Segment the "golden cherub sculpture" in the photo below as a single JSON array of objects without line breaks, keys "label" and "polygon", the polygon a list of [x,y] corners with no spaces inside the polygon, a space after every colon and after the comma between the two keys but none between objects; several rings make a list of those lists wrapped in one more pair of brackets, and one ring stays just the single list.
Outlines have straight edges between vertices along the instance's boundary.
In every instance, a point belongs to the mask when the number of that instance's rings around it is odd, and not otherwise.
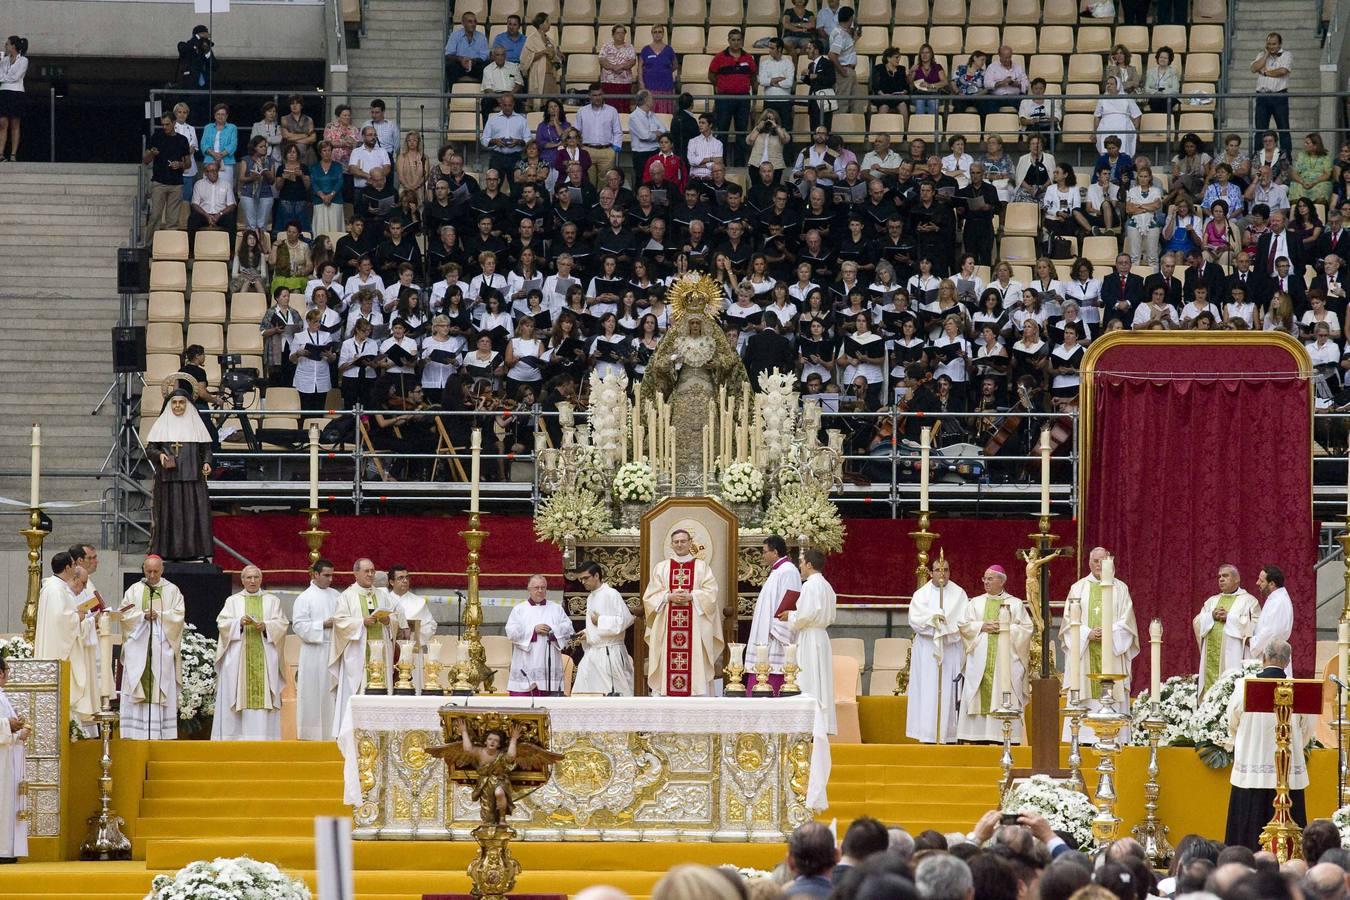
[{"label": "golden cherub sculpture", "polygon": [[[521,738],[526,732],[526,723],[501,716],[479,722],[483,725],[481,744],[474,741],[468,720],[462,715],[452,718],[460,741],[426,747],[427,754],[444,760],[449,768],[452,780],[473,785],[472,798],[480,804],[481,822],[491,825],[503,825],[513,809],[516,801],[531,792],[547,780],[552,765],[562,761],[563,756]],[[449,732],[448,722],[444,731]]]}]

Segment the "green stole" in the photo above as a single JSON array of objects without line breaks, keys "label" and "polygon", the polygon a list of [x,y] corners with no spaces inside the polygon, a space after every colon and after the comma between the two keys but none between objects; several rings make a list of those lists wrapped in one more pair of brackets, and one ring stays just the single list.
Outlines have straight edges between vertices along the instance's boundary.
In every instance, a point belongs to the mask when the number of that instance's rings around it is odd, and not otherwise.
[{"label": "green stole", "polygon": [[[366,591],[361,594],[362,607],[364,611],[363,618],[371,616],[378,611],[378,602],[376,594],[372,591]],[[366,626],[366,637],[368,642],[383,640],[384,636],[384,626],[377,622]]]},{"label": "green stole", "polygon": [[[979,686],[981,708],[986,715],[993,707],[992,701],[996,667],[1000,640],[1004,636],[1000,633],[985,634],[987,641],[984,669]],[[999,622],[1002,595],[996,596],[986,596],[983,618],[985,622]]]},{"label": "green stole", "polygon": [[[1087,627],[1090,629],[1102,627],[1101,582],[1090,582],[1087,616]],[[1101,674],[1102,668],[1103,640],[1098,640],[1089,641],[1088,651],[1089,661],[1089,674]],[[1103,638],[1109,633],[1109,629],[1103,628]]]},{"label": "green stole", "polygon": [[[152,641],[148,643],[147,655],[142,675],[139,683],[147,703],[156,703],[155,682],[152,659],[157,650]],[[161,587],[147,585],[147,590],[142,594],[141,605],[142,610],[148,610],[152,608],[155,601],[161,600]],[[163,611],[161,602],[159,612]],[[160,625],[162,629],[162,619]]]},{"label": "green stole", "polygon": [[[1206,689],[1215,684],[1221,674],[1222,666],[1223,632],[1226,623],[1216,620],[1209,630],[1205,638],[1204,683]],[[1221,594],[1215,608],[1230,611],[1237,598],[1235,594]]]},{"label": "green stole", "polygon": [[[266,658],[263,635],[252,628],[247,628],[244,635],[245,695],[244,710],[267,709]],[[244,599],[244,614],[261,623],[264,616],[263,598],[261,594],[253,595],[245,594]]]}]

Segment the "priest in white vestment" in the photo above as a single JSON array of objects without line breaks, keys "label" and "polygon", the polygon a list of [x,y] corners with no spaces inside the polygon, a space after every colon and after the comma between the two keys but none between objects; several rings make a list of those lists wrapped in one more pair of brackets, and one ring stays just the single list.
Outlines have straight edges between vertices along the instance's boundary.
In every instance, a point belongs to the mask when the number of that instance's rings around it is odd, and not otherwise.
[{"label": "priest in white vestment", "polygon": [[177,739],[179,680],[182,638],[185,622],[185,601],[178,587],[163,577],[164,563],[158,556],[150,555],[142,563],[143,579],[126,589],[118,609],[123,637],[121,656],[123,668],[120,708],[120,736],[127,739],[168,740]]},{"label": "priest in white vestment", "polygon": [[[1099,691],[1087,675],[1102,672],[1103,655],[1108,649],[1114,672],[1123,676],[1115,683],[1116,709],[1128,712],[1131,665],[1140,648],[1137,624],[1128,585],[1115,576],[1114,562],[1105,548],[1096,547],[1089,554],[1089,574],[1072,585],[1067,596],[1068,601],[1078,600],[1081,608],[1080,638],[1077,647],[1069,647],[1069,616],[1062,617],[1059,637],[1066,654],[1076,652],[1082,677],[1077,689],[1084,705],[1089,711],[1100,709]],[[1109,631],[1110,640],[1104,643],[1103,637],[1108,633],[1102,622],[1103,592],[1109,583],[1113,620]],[[1085,721],[1080,728],[1080,743],[1095,744],[1095,734]],[[1070,723],[1066,717],[1062,740],[1069,740]],[[1121,731],[1120,743],[1128,740],[1128,726]]]},{"label": "priest in white vestment", "polygon": [[335,614],[329,665],[330,673],[336,682],[336,697],[334,734],[343,733],[350,697],[366,692],[366,671],[372,641],[377,644],[384,665],[385,693],[391,695],[396,678],[394,667],[394,640],[399,630],[406,627],[399,604],[386,590],[375,586],[375,567],[371,560],[364,558],[355,561],[353,568],[354,583],[341,593]]},{"label": "priest in white vestment", "polygon": [[967,617],[968,595],[960,586],[950,581],[950,564],[940,556],[931,566],[931,579],[914,593],[909,612],[909,623],[915,634],[911,651],[906,730],[907,736],[922,743],[953,743],[957,740],[958,710],[964,654],[959,624]]},{"label": "priest in white vestment", "polygon": [[[801,574],[787,554],[787,544],[780,535],[770,535],[764,540],[761,550],[761,561],[770,570],[756,600],[748,641],[752,656],[757,645],[767,645],[770,665],[770,682],[776,695],[783,683],[784,647],[793,642],[794,638],[785,618],[780,618],[778,612],[786,600],[788,610],[794,609],[802,588]],[[746,690],[752,690],[757,682],[757,676],[751,672],[746,672]]]},{"label": "priest in white vestment", "polygon": [[510,696],[556,696],[562,694],[564,673],[561,650],[574,634],[572,623],[560,604],[547,600],[548,582],[545,576],[536,574],[528,582],[528,600],[512,609],[505,627],[505,635],[513,645],[507,688]]},{"label": "priest in white vestment", "polygon": [[93,575],[97,572],[99,561],[97,548],[88,544],[71,545],[69,550],[74,564],[85,569],[87,576],[86,586],[77,599],[78,604],[87,605],[93,600],[92,606],[98,614],[96,618],[96,662],[98,674],[98,698],[101,707],[105,699],[111,701],[117,694],[116,683],[113,670],[113,653],[114,639],[113,622],[114,616],[95,584]]},{"label": "priest in white vestment", "polygon": [[281,732],[281,707],[284,676],[283,644],[289,624],[282,612],[280,600],[273,594],[261,592],[262,574],[258,567],[249,565],[240,572],[244,590],[228,597],[217,619],[219,634],[216,661],[218,681],[211,740],[279,740]]},{"label": "priest in white vestment", "polygon": [[65,660],[69,661],[69,692],[71,717],[76,721],[86,737],[97,736],[97,726],[93,718],[100,708],[98,681],[96,615],[88,605],[82,607],[77,599],[87,586],[87,575],[82,567],[74,565],[69,554],[63,551],[54,555],[51,561],[53,575],[43,582],[39,599],[34,647],[35,658]]},{"label": "priest in white vestment", "polygon": [[[1003,740],[1002,722],[989,715],[1003,704],[995,690],[997,661],[1004,641],[1011,643],[1011,670],[1008,674],[1012,708],[1022,711],[1026,702],[1026,671],[1029,664],[1033,623],[1023,600],[1005,592],[1007,576],[1002,566],[994,565],[986,569],[983,578],[985,593],[971,599],[966,616],[959,625],[965,649],[964,680],[958,728],[958,740],[997,743]],[[1024,723],[1020,717],[1012,722],[1012,743],[1024,743]],[[1000,632],[1000,610],[1006,606],[1010,615],[1008,633]]]},{"label": "priest in white vestment", "polygon": [[1220,592],[1208,598],[1200,611],[1193,619],[1193,628],[1200,652],[1199,675],[1199,696],[1202,697],[1221,675],[1230,670],[1241,666],[1246,652],[1246,642],[1253,634],[1260,607],[1257,599],[1240,586],[1240,574],[1234,565],[1224,564],[1219,567],[1217,578]]},{"label": "priest in white vestment", "polygon": [[299,740],[327,741],[336,737],[333,728],[336,713],[337,681],[329,669],[335,613],[340,596],[331,586],[335,567],[330,560],[320,558],[311,565],[311,584],[297,597],[292,610],[292,630],[301,641],[298,664],[296,690],[296,708],[297,736]]},{"label": "priest in white vestment", "polygon": [[583,566],[579,574],[580,582],[588,591],[583,645],[585,652],[577,669],[572,688],[572,694],[601,694],[611,696],[633,696],[635,680],[633,664],[625,643],[627,631],[635,620],[622,596],[603,580],[603,571],[597,563],[591,562]]},{"label": "priest in white vestment", "polygon": [[411,591],[410,573],[406,566],[398,565],[388,569],[389,591],[399,608],[406,632],[399,636],[411,640],[414,647],[412,677],[416,694],[421,694],[424,684],[424,665],[429,646],[436,633],[438,625],[425,598]]},{"label": "priest in white vestment", "polygon": [[[1257,581],[1258,595],[1264,598],[1254,632],[1248,642],[1247,659],[1261,659],[1266,649],[1276,641],[1289,641],[1292,632],[1293,618],[1292,601],[1285,587],[1285,575],[1277,565],[1266,565],[1261,570]],[[1286,669],[1286,674],[1292,678],[1292,661]]]},{"label": "priest in white vestment", "polygon": [[0,657],[0,863],[15,863],[17,859],[28,855],[27,837],[28,831],[28,804],[26,792],[19,790],[26,780],[25,744],[30,732],[30,726],[17,712],[4,690],[8,677],[8,666],[4,657]]},{"label": "priest in white vestment", "polygon": [[643,599],[647,648],[646,676],[651,694],[659,696],[709,696],[713,694],[717,663],[723,649],[722,615],[717,582],[708,564],[694,556],[692,536],[683,529],[676,529],[670,536],[672,556],[657,563],[653,568]]},{"label": "priest in white vestment", "polygon": [[826,734],[838,734],[835,704],[835,691],[833,675],[833,657],[827,628],[834,623],[836,611],[836,593],[824,576],[825,554],[817,549],[807,549],[802,552],[801,575],[805,576],[795,610],[785,613],[786,622],[792,633],[792,641],[797,645],[797,659],[800,667],[799,686],[802,694],[813,698],[824,719]]}]

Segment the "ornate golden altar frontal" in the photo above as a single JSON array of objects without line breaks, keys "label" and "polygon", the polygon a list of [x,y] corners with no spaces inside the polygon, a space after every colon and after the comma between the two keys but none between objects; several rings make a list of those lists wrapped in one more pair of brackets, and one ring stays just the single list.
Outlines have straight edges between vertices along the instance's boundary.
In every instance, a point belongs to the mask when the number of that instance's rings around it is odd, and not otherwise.
[{"label": "ornate golden altar frontal", "polygon": [[450,706],[548,709],[553,721],[549,749],[564,755],[551,780],[518,802],[508,821],[522,840],[780,842],[813,815],[804,803],[812,777],[827,778],[827,772],[812,772],[814,702],[809,698],[769,699],[697,698],[549,698],[469,697],[447,704],[442,697],[353,696],[349,731],[338,737],[345,759],[345,799],[354,809],[354,838],[366,840],[468,840],[482,821],[470,787],[450,783],[444,766],[424,749],[442,742],[441,709]]}]

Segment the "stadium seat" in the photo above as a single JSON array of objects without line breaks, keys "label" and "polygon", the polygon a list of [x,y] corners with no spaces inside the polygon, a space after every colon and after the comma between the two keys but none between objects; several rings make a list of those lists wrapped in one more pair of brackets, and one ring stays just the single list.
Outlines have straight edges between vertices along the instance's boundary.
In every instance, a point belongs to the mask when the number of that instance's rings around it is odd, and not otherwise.
[{"label": "stadium seat", "polygon": [[197,261],[222,261],[226,262],[230,260],[229,237],[224,231],[210,230],[202,230],[197,233],[193,249],[193,258]]},{"label": "stadium seat", "polygon": [[1094,144],[1096,139],[1094,130],[1093,115],[1073,113],[1064,116],[1061,128],[1063,135],[1061,139],[1064,143]]},{"label": "stadium seat", "polygon": [[861,671],[866,665],[866,655],[865,642],[859,638],[831,638],[830,643],[832,656],[836,658],[847,657],[856,661],[859,673],[858,680],[854,694],[861,693]]},{"label": "stadium seat", "polygon": [[1096,83],[1074,83],[1070,82],[1065,89],[1064,108],[1065,113],[1093,113],[1101,95],[1100,85]]},{"label": "stadium seat", "polygon": [[[969,23],[973,25],[984,24],[1001,25],[1005,20],[1004,6],[1002,0],[971,0],[967,14]],[[996,46],[985,47],[990,53],[996,52]]]},{"label": "stadium seat", "polygon": [[261,320],[269,305],[267,295],[260,293],[241,292],[232,295],[230,305],[230,322],[251,322],[256,326]]},{"label": "stadium seat", "polygon": [[[926,40],[926,32],[924,28],[915,26],[897,26],[892,32],[891,44],[908,57],[913,57]],[[913,66],[913,58],[907,60],[905,64]]]},{"label": "stadium seat", "polygon": [[705,52],[715,55],[728,47],[728,36],[732,28],[740,26],[722,24],[709,26],[706,33]]},{"label": "stadium seat", "polygon": [[981,50],[995,57],[1000,40],[999,26],[987,24],[969,26],[965,31],[965,35],[963,52],[968,54]]},{"label": "stadium seat", "polygon": [[524,16],[524,3],[520,0],[491,0],[490,22],[494,24],[505,23],[509,15]]},{"label": "stadium seat", "polygon": [[917,26],[922,27],[928,23],[929,15],[929,0],[895,0],[894,4],[893,21],[897,23],[912,23]]},{"label": "stadium seat", "polygon": [[1115,29],[1113,41],[1114,45],[1122,45],[1131,51],[1132,57],[1131,62],[1137,65],[1141,64],[1147,55],[1150,39],[1148,27],[1143,25],[1118,25]]},{"label": "stadium seat", "polygon": [[1034,236],[1005,236],[1000,243],[1000,258],[1012,262],[1020,261],[1029,266],[1038,256]]},{"label": "stadium seat", "polygon": [[[1062,25],[1048,25],[1041,28],[1038,35],[1028,26],[1016,26],[1018,34],[1008,35],[1013,29],[1013,25],[1005,29],[1004,42],[1015,48],[1029,52],[1068,54],[1074,52],[1074,32],[1070,27]],[[1033,31],[1029,40],[1023,32],[1024,29]],[[1012,37],[1017,37],[1017,42],[1013,43]]]},{"label": "stadium seat", "polygon": [[947,116],[944,126],[944,148],[946,142],[959,135],[965,137],[967,144],[967,152],[976,152],[974,145],[978,140],[981,133],[981,120],[978,113],[952,113]]},{"label": "stadium seat", "polygon": [[570,55],[566,60],[566,78],[569,84],[583,86],[598,80],[600,75],[598,56],[592,53]]},{"label": "stadium seat", "polygon": [[633,0],[601,0],[598,11],[598,19],[602,26],[611,26],[615,24],[627,24],[633,22],[634,18]]},{"label": "stadium seat", "polygon": [[1191,7],[1191,20],[1196,23],[1222,23],[1226,21],[1227,5],[1226,0],[1195,0]]},{"label": "stadium seat", "polygon": [[[770,52],[769,47],[757,47],[756,44],[762,39],[779,36],[779,26],[769,25],[746,25],[744,36],[744,46],[747,51],[753,54],[766,54]],[[865,57],[859,59],[860,64]]]},{"label": "stadium seat", "polygon": [[1080,255],[1093,263],[1097,267],[1109,267],[1113,265],[1118,252],[1118,245],[1115,237],[1107,236],[1089,236],[1082,239]]},{"label": "stadium seat", "polygon": [[933,4],[930,15],[932,24],[951,24],[962,25],[967,21],[967,11],[966,0],[944,0],[944,2]]},{"label": "stadium seat", "polygon": [[1005,236],[1035,236],[1039,233],[1040,223],[1040,209],[1039,204],[1032,202],[1014,202],[1006,205],[1003,217],[1003,232]]},{"label": "stadium seat", "polygon": [[1067,73],[1067,81],[1071,84],[1087,83],[1099,86],[1101,81],[1103,68],[1102,56],[1091,53],[1078,53],[1069,57]]},{"label": "stadium seat", "polygon": [[831,129],[832,133],[842,135],[846,143],[852,144],[857,143],[864,139],[867,133],[867,129],[865,116],[860,113],[838,113],[834,115]]},{"label": "stadium seat", "polygon": [[[1041,11],[1041,21],[1045,24],[1076,24],[1078,17],[1078,5],[1077,0],[1046,0]],[[1011,18],[1011,5],[1010,7],[1009,18]]]},{"label": "stadium seat", "polygon": [[155,261],[151,263],[150,280],[150,291],[169,291],[184,292],[187,288],[186,264],[181,261]]},{"label": "stadium seat", "polygon": [[216,356],[224,352],[224,330],[222,325],[214,323],[193,323],[188,326],[185,346],[200,344],[204,349],[208,357]]},{"label": "stadium seat", "polygon": [[215,291],[223,293],[228,290],[229,280],[227,264],[222,261],[198,261],[193,265],[192,280],[192,290],[195,292],[200,290]]},{"label": "stadium seat", "polygon": [[[456,111],[449,114],[446,137],[450,141],[476,141],[478,133],[477,113],[473,112]],[[569,77],[572,73],[573,63],[579,57],[572,57],[567,60]],[[578,77],[578,81],[583,80]]]},{"label": "stadium seat", "polygon": [[456,26],[465,13],[474,13],[480,23],[486,23],[489,17],[487,0],[458,0],[454,7],[455,22]]},{"label": "stadium seat", "polygon": [[559,0],[528,0],[524,18],[527,24],[538,14],[542,12],[549,16],[552,22],[556,26],[560,18],[560,5]]},{"label": "stadium seat", "polygon": [[900,114],[892,113],[876,113],[871,116],[870,129],[872,134],[884,133],[889,135],[895,144],[904,139],[904,127],[903,118]]},{"label": "stadium seat", "polygon": [[1222,54],[1225,49],[1224,29],[1222,25],[1202,24],[1192,25],[1189,31],[1189,52],[1215,53]]},{"label": "stadium seat", "polygon": [[211,290],[194,290],[191,296],[188,311],[189,324],[196,323],[223,323],[227,321],[225,297],[224,292]]},{"label": "stadium seat", "polygon": [[181,292],[171,291],[154,291],[149,294],[147,317],[148,322],[173,322],[181,325],[185,316],[185,309],[184,296]]},{"label": "stadium seat", "polygon": [[703,53],[706,43],[706,37],[704,29],[700,26],[678,25],[672,28],[670,34],[670,45],[677,54],[698,53]]},{"label": "stadium seat", "polygon": [[671,20],[675,24],[693,24],[702,25],[707,19],[707,6],[704,0],[684,0],[684,2],[673,4]]},{"label": "stadium seat", "polygon": [[745,24],[750,25],[778,25],[784,8],[777,0],[748,0],[745,7]]},{"label": "stadium seat", "polygon": [[[1215,94],[1215,87],[1214,83],[1190,82],[1183,82],[1181,90],[1183,95],[1190,94],[1206,94],[1211,95]],[[1208,111],[1212,112],[1215,108],[1215,101],[1212,96],[1205,102],[1200,104],[1194,101],[1198,98],[1191,97],[1184,101],[1181,108],[1188,112]]]},{"label": "stadium seat", "polygon": [[181,354],[183,347],[183,328],[181,324],[166,322],[155,322],[147,324],[147,353],[176,354]]},{"label": "stadium seat", "polygon": [[1077,30],[1075,49],[1077,53],[1108,53],[1112,46],[1112,37],[1110,28],[1103,26],[1084,26]]},{"label": "stadium seat", "polygon": [[1036,54],[1031,57],[1027,70],[1028,77],[1032,79],[1039,77],[1045,79],[1050,89],[1050,93],[1058,93],[1058,89],[1064,79],[1064,62],[1063,57],[1057,54]]},{"label": "stadium seat", "polygon": [[258,325],[239,322],[228,324],[226,335],[226,345],[230,354],[261,354],[263,350],[263,340]]},{"label": "stadium seat", "polygon": [[[855,46],[856,52],[860,55],[859,63],[868,56],[879,56],[889,47],[889,28],[881,25],[863,26],[858,32]],[[858,81],[860,89],[865,83],[860,75]]]},{"label": "stadium seat", "polygon": [[1183,112],[1179,118],[1177,128],[1178,134],[1194,133],[1207,143],[1212,142],[1214,137],[1214,115],[1209,112]]},{"label": "stadium seat", "polygon": [[664,0],[636,0],[635,4],[634,21],[646,24],[663,23],[669,21],[670,9],[670,4]]},{"label": "stadium seat", "polygon": [[1217,82],[1220,77],[1220,55],[1216,53],[1197,53],[1193,52],[1186,55],[1185,62],[1183,80],[1197,82]]},{"label": "stadium seat", "polygon": [[690,53],[685,55],[681,61],[680,76],[681,85],[698,84],[710,84],[709,67],[713,55]]},{"label": "stadium seat", "polygon": [[[964,43],[962,30],[959,26],[949,25],[938,25],[929,29],[928,36],[928,42],[932,47],[934,53],[940,55],[960,54]],[[946,69],[950,73],[951,69]]]},{"label": "stadium seat", "polygon": [[[152,387],[162,383],[164,379],[180,370],[180,356],[176,353],[147,353],[145,377],[146,384]],[[181,345],[181,330],[180,328],[178,340]]]},{"label": "stadium seat", "polygon": [[937,130],[937,117],[933,114],[915,114],[910,115],[907,133],[907,139],[912,140],[916,138],[921,138],[931,142]]},{"label": "stadium seat", "polygon": [[[1167,113],[1156,113],[1146,112],[1142,114],[1139,130],[1141,143],[1157,144],[1162,143],[1170,143],[1171,119]],[[1155,171],[1154,183],[1158,183],[1160,173]],[[1160,183],[1161,189],[1166,190]]]},{"label": "stadium seat", "polygon": [[889,27],[892,20],[892,4],[886,0],[858,0],[855,11],[857,22],[863,25],[881,25]]},{"label": "stadium seat", "polygon": [[1021,137],[1021,125],[1016,113],[1000,113],[986,114],[984,121],[984,133],[986,137],[993,135],[999,136],[1006,144],[1011,145],[1018,143]]},{"label": "stadium seat", "polygon": [[734,25],[738,26],[742,24],[744,15],[744,2],[726,3],[714,3],[709,4],[708,15],[709,24]]},{"label": "stadium seat", "polygon": [[156,231],[152,241],[152,259],[157,260],[169,260],[186,261],[189,257],[188,237],[186,231],[168,230]]},{"label": "stadium seat", "polygon": [[1151,49],[1154,53],[1163,46],[1168,46],[1173,50],[1174,56],[1187,52],[1188,26],[1182,25],[1156,25],[1153,28]]},{"label": "stadium seat", "polygon": [[300,399],[299,392],[293,387],[278,386],[280,387],[268,387],[264,401],[264,408],[270,411],[290,412],[300,410]]},{"label": "stadium seat", "polygon": [[595,28],[590,25],[563,25],[558,45],[564,54],[578,54],[595,53],[598,49]]}]

